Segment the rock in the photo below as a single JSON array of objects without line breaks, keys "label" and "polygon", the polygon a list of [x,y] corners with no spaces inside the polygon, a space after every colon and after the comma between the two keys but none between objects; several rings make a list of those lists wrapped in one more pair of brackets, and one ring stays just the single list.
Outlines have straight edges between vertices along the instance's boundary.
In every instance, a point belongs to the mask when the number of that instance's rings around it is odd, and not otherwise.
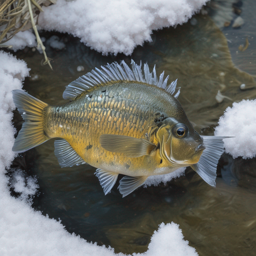
[{"label": "rock", "polygon": [[240,16],[238,17],[234,20],[234,22],[232,26],[233,28],[237,28],[241,27],[244,23],[244,21]]}]

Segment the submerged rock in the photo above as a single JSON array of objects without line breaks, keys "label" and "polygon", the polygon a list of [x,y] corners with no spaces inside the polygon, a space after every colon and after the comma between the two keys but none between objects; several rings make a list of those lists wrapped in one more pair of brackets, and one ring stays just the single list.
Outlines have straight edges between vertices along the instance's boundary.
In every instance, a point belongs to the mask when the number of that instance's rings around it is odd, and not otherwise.
[{"label": "submerged rock", "polygon": [[234,28],[240,28],[244,23],[244,21],[242,17],[238,16],[234,21],[233,25],[231,26]]}]

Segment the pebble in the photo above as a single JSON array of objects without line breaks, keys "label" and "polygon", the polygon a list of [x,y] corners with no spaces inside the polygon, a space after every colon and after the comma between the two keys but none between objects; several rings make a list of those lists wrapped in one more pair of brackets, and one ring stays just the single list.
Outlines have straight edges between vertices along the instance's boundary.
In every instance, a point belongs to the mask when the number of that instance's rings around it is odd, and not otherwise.
[{"label": "pebble", "polygon": [[190,23],[193,27],[194,26],[197,24],[197,19],[196,18],[192,18],[190,21]]},{"label": "pebble", "polygon": [[237,28],[241,27],[244,23],[244,21],[240,16],[238,17],[234,20],[234,22],[232,26],[233,28]]},{"label": "pebble", "polygon": [[240,90],[241,88],[242,90],[246,88],[246,85],[245,84],[241,84],[240,86]]},{"label": "pebble", "polygon": [[78,72],[80,72],[84,71],[84,67],[82,66],[78,66],[77,69]]}]

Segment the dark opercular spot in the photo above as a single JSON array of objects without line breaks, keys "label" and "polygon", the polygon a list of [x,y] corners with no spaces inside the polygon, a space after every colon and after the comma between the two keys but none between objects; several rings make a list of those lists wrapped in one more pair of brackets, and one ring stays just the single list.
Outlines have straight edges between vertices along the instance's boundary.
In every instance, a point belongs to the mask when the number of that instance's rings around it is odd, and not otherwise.
[{"label": "dark opercular spot", "polygon": [[162,158],[160,161],[160,164],[162,164],[163,160],[162,162]]},{"label": "dark opercular spot", "polygon": [[93,146],[89,144],[86,148],[86,150],[88,150],[92,148]]},{"label": "dark opercular spot", "polygon": [[44,130],[43,133],[46,137],[47,135],[45,131]]},{"label": "dark opercular spot", "polygon": [[129,169],[130,165],[126,164],[125,165],[126,169]]},{"label": "dark opercular spot", "polygon": [[105,90],[100,91],[104,93],[107,91]]},{"label": "dark opercular spot", "polygon": [[89,98],[92,98],[92,95],[89,95]]},{"label": "dark opercular spot", "polygon": [[158,125],[162,125],[162,122],[167,118],[169,118],[163,114],[161,114],[158,112],[154,115],[156,116],[154,120],[154,122]]}]

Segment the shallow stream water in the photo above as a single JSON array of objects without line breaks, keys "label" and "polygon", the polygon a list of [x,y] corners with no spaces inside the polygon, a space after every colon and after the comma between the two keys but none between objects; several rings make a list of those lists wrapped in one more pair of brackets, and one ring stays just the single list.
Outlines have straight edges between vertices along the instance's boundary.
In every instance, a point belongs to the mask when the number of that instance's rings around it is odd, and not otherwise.
[{"label": "shallow stream water", "polygon": [[[86,240],[112,246],[118,252],[129,253],[146,251],[150,238],[160,223],[174,222],[179,224],[185,237],[200,255],[255,255],[256,233],[256,159],[247,160],[235,159],[225,153],[219,161],[217,184],[216,188],[209,187],[192,169],[187,168],[185,175],[165,185],[161,184],[157,187],[140,188],[126,198],[122,198],[115,186],[111,194],[105,196],[97,178],[94,174],[95,169],[87,165],[61,169],[54,154],[53,140],[19,156],[14,162],[14,166],[20,166],[28,170],[29,174],[37,176],[40,187],[40,192],[34,200],[33,207],[51,218],[60,219],[68,231],[78,234]],[[63,104],[62,94],[66,85],[93,68],[115,61],[119,62],[124,59],[128,64],[132,58],[136,63],[147,62],[151,69],[155,64],[159,75],[165,69],[165,74],[170,76],[170,82],[178,78],[178,86],[182,88],[179,100],[196,129],[201,135],[212,135],[219,118],[227,107],[244,99],[256,99],[255,79],[256,71],[256,20],[254,16],[256,5],[253,0],[239,1],[235,7],[242,11],[241,15],[245,21],[244,25],[238,29],[224,26],[225,21],[236,18],[232,8],[233,1],[212,1],[202,14],[197,14],[186,24],[154,32],[152,41],[136,48],[132,56],[104,56],[88,48],[77,39],[66,34],[50,33],[41,33],[46,39],[47,54],[52,60],[53,72],[46,66],[41,65],[42,55],[30,48],[17,52],[17,57],[25,60],[31,69],[29,78],[25,80],[24,89],[32,95],[51,105]],[[57,35],[66,46],[63,50],[52,49],[47,41],[52,35]],[[221,103],[216,100],[218,89],[226,98]],[[21,127],[21,119],[16,112],[14,121],[17,128]],[[245,44],[247,38],[250,46],[245,50],[239,46]],[[77,72],[78,66],[84,66],[84,72]],[[241,84],[245,84],[245,90],[240,89]]]}]

